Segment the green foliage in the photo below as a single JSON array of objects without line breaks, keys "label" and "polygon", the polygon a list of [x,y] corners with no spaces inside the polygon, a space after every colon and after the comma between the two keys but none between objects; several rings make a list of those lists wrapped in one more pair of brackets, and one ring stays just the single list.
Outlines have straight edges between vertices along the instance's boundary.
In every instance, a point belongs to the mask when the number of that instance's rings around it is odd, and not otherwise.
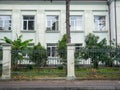
[{"label": "green foliage", "polygon": [[26,48],[27,48],[28,44],[33,40],[31,39],[23,41],[22,40],[22,35],[18,36],[17,34],[17,39],[13,41],[10,39],[6,37],[3,38],[5,39],[0,39],[6,42],[7,43],[12,45],[12,65],[13,69],[16,69],[18,65],[18,59],[19,61],[23,60],[22,50]]},{"label": "green foliage", "polygon": [[59,65],[58,64],[57,69],[62,70],[63,70],[64,66],[63,65]]},{"label": "green foliage", "polygon": [[98,65],[99,61],[106,59],[104,58],[108,59],[106,52],[103,52],[106,47],[107,49],[107,46],[106,39],[101,39],[103,40],[99,41],[99,37],[94,35],[95,34],[91,34],[91,33],[87,36],[86,37],[85,42],[86,46],[80,50],[79,57],[85,59],[89,59],[90,57],[91,61],[92,65],[93,63],[93,68],[98,68]]},{"label": "green foliage", "polygon": [[2,60],[3,52],[1,46],[0,49],[0,62]]},{"label": "green foliage", "polygon": [[67,34],[63,35],[62,39],[58,42],[58,53],[61,59],[62,59],[61,62],[66,63],[67,55],[67,47],[66,42],[67,40],[66,35]]},{"label": "green foliage", "polygon": [[43,48],[39,42],[38,45],[34,46],[31,50],[28,55],[29,55],[30,61],[33,61],[31,62],[35,63],[35,65],[39,66],[37,67],[42,67],[46,65],[47,59],[47,51],[44,47]]}]

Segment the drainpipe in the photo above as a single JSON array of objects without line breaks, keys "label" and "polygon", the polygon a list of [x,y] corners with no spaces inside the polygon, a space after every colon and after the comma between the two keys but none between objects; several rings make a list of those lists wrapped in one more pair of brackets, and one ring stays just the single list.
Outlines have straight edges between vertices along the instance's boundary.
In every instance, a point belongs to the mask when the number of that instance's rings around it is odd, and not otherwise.
[{"label": "drainpipe", "polygon": [[115,20],[115,33],[116,43],[116,48],[118,43],[116,42],[118,41],[117,38],[117,21],[116,8],[116,0],[114,0],[114,8]]},{"label": "drainpipe", "polygon": [[109,36],[110,42],[109,40],[110,43],[110,47],[111,45],[111,40],[112,42],[111,37],[111,15],[110,6],[110,2],[108,0],[107,5],[108,5],[108,9],[109,21]]}]

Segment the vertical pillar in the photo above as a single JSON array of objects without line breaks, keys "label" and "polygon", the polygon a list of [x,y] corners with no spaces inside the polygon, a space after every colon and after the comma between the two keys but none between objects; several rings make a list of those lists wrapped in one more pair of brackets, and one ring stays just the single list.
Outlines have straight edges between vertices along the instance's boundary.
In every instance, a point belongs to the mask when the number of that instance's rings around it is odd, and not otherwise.
[{"label": "vertical pillar", "polygon": [[3,47],[3,56],[2,69],[2,79],[10,79],[11,77],[11,45],[7,44],[4,44]]},{"label": "vertical pillar", "polygon": [[75,76],[74,63],[74,57],[75,45],[73,44],[67,44],[67,80],[74,80],[76,77]]}]

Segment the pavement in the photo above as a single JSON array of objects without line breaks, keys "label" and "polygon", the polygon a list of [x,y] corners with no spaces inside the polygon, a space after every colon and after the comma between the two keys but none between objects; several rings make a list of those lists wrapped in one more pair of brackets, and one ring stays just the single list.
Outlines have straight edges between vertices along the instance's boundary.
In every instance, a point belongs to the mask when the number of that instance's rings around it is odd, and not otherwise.
[{"label": "pavement", "polygon": [[25,81],[0,81],[0,90],[120,90],[120,81],[118,80],[73,80],[69,81],[65,80],[39,80],[27,81],[23,80]]}]

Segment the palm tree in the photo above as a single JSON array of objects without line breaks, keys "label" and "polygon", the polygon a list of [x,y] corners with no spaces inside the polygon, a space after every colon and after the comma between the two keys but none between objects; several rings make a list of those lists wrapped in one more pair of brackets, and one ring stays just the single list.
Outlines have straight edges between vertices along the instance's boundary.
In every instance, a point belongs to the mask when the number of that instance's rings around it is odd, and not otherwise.
[{"label": "palm tree", "polygon": [[[70,30],[70,24],[69,20],[70,14],[70,0],[65,0],[66,2],[66,29],[67,39],[66,43],[71,43]],[[51,0],[50,0],[51,2],[53,1]]]}]

